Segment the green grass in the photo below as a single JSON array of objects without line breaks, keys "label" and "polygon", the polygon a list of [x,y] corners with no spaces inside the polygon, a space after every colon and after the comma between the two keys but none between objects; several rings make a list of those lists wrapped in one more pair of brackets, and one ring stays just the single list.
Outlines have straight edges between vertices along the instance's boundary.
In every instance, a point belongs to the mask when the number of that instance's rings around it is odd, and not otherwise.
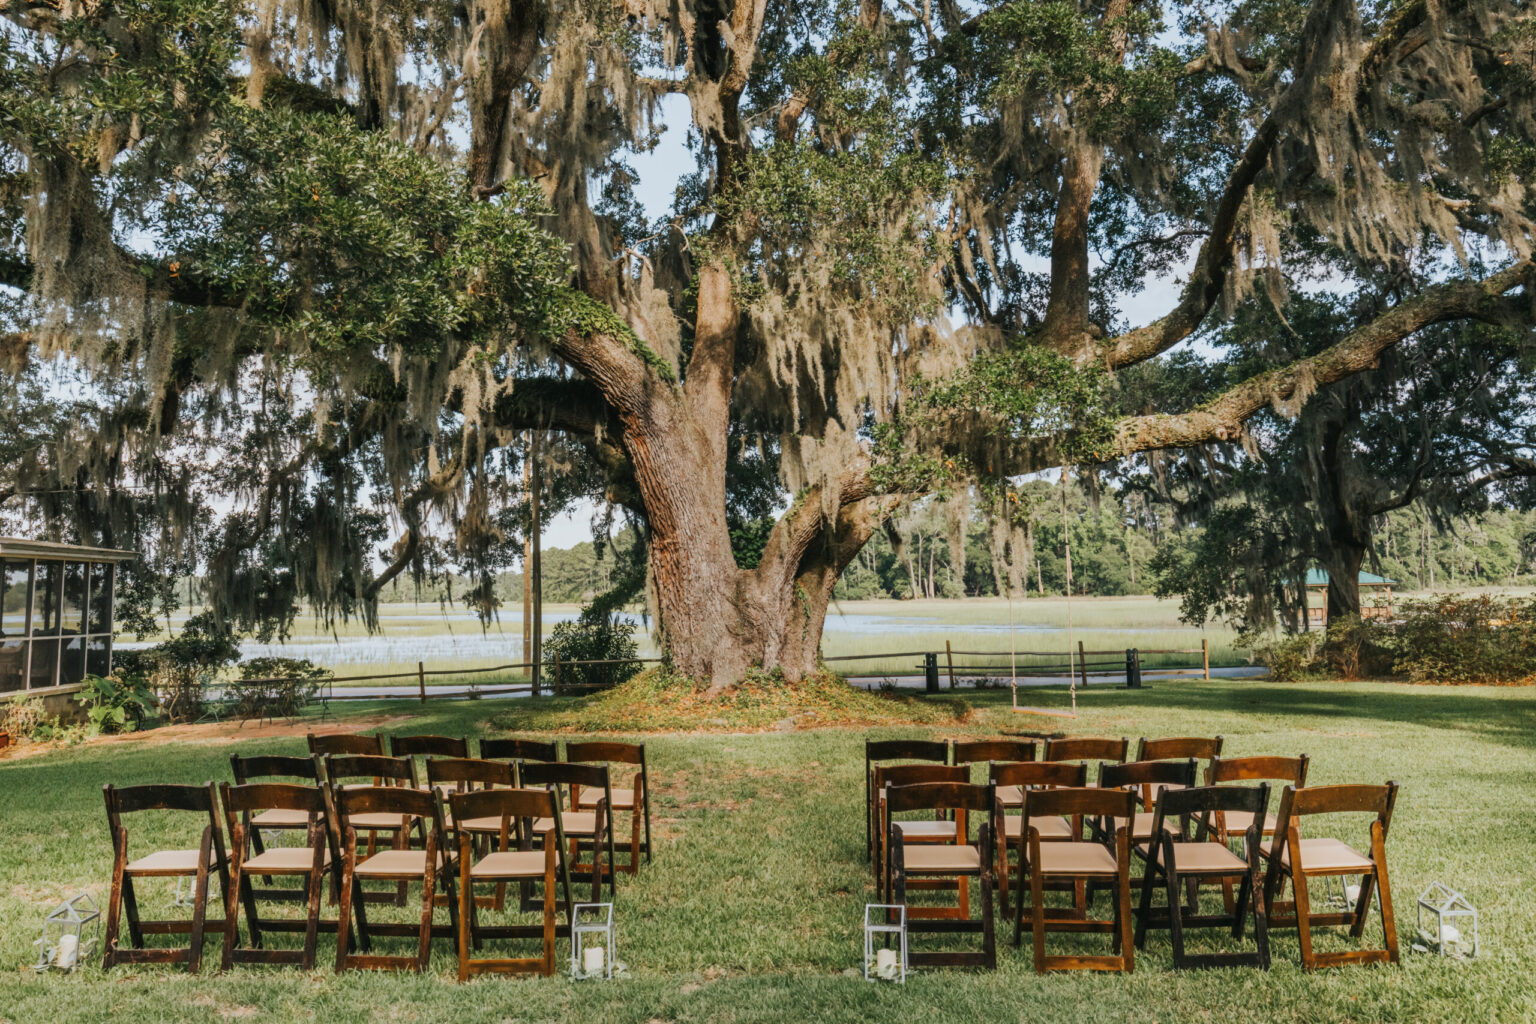
[{"label": "green grass", "polygon": [[[1078,721],[1011,715],[990,692],[965,694],[981,710],[966,724],[877,730],[876,735],[986,736],[1021,729],[1116,735],[1225,734],[1229,753],[1310,753],[1313,783],[1397,781],[1403,786],[1387,849],[1405,955],[1403,966],[1336,969],[1308,976],[1298,966],[1294,933],[1276,933],[1274,969],[1176,974],[1169,969],[1167,935],[1154,933],[1132,976],[1034,976],[1027,956],[1004,944],[996,973],[928,970],[903,987],[869,985],[844,973],[858,964],[861,905],[873,897],[862,855],[861,730],[648,736],[659,847],[654,865],[619,884],[619,949],[632,977],[611,983],[494,979],[455,985],[447,942],[439,943],[428,975],[300,973],[292,969],[250,969],[190,978],[171,968],[85,969],[73,976],[19,974],[48,903],[84,887],[103,893],[110,861],[100,784],[225,779],[230,751],[300,752],[302,740],[93,744],[0,763],[0,965],[0,1021],[147,1021],[252,1019],[291,1022],[579,1020],[605,1021],[993,1020],[1152,1021],[1525,1021],[1536,1018],[1530,840],[1524,822],[1536,769],[1536,689],[1449,688],[1380,684],[1283,684],[1220,680],[1161,684],[1142,692],[1102,689],[1080,694]],[[1416,893],[1435,878],[1464,891],[1481,911],[1483,955],[1466,963],[1409,953]],[[568,702],[434,704],[400,731],[477,733],[494,712],[520,732],[537,732],[566,714]],[[1051,690],[1028,699],[1060,708],[1066,695]],[[149,834],[137,840],[184,842],[186,835]]]}]

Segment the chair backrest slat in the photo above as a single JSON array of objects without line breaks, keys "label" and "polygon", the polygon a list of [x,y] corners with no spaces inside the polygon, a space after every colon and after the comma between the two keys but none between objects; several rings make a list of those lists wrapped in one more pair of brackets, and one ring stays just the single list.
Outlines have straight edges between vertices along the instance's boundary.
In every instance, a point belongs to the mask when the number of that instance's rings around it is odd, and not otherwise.
[{"label": "chair backrest slat", "polygon": [[554,796],[548,790],[502,789],[449,794],[449,804],[456,822],[479,818],[554,818],[556,811]]},{"label": "chair backrest slat", "polygon": [[375,779],[398,785],[413,786],[417,783],[414,764],[410,758],[397,758],[378,755],[337,755],[325,757],[326,776],[333,785],[339,785],[342,779]]},{"label": "chair backrest slat", "polygon": [[866,762],[890,760],[911,760],[949,763],[949,741],[938,741],[907,739],[900,740],[867,740],[865,754]]},{"label": "chair backrest slat", "polygon": [[531,761],[551,762],[560,760],[557,741],[547,741],[519,738],[483,738],[480,742],[480,758],[490,760]]},{"label": "chair backrest slat", "polygon": [[425,760],[428,785],[435,785],[453,783],[461,786],[510,787],[514,785],[512,765],[506,761],[481,759],[453,758],[434,758]]},{"label": "chair backrest slat", "polygon": [[1124,762],[1128,756],[1129,738],[1089,737],[1048,738],[1043,759],[1047,761],[1081,761]]},{"label": "chair backrest slat", "polygon": [[1207,769],[1206,784],[1214,784],[1260,780],[1286,782],[1298,788],[1305,786],[1309,761],[1308,755],[1303,754],[1298,757],[1268,756],[1249,756],[1234,758],[1213,757]]},{"label": "chair backrest slat", "polygon": [[385,752],[382,733],[372,734],[318,734],[310,733],[307,737],[310,753],[324,756],[339,755],[370,755],[383,756]]},{"label": "chair backrest slat", "polygon": [[1005,739],[996,740],[956,741],[953,745],[953,763],[958,764],[968,764],[980,762],[1021,762],[1036,760],[1037,746],[1033,740]]},{"label": "chair backrest slat", "polygon": [[1153,739],[1142,737],[1139,742],[1136,761],[1195,759],[1207,761],[1220,755],[1224,742],[1224,737],[1218,735],[1214,737],[1169,737]]},{"label": "chair backrest slat", "polygon": [[312,783],[319,781],[318,769],[312,756],[308,757],[277,755],[258,755],[244,756],[233,753],[230,758],[233,777],[237,785],[245,785],[250,779],[267,778],[292,778],[303,779]]},{"label": "chair backrest slat", "polygon": [[175,810],[193,812],[212,813],[216,806],[214,785],[211,781],[204,785],[168,784],[152,784],[117,787],[109,784],[103,787],[110,810],[118,815],[149,810]]},{"label": "chair backrest slat", "polygon": [[645,745],[610,741],[587,741],[577,742],[567,741],[565,751],[564,760],[571,762],[600,763],[616,763],[641,765],[645,763]]},{"label": "chair backrest slat", "polygon": [[221,795],[226,814],[231,816],[248,812],[275,809],[307,812],[323,819],[328,807],[323,791],[317,786],[306,786],[287,783],[255,783],[232,786],[226,783],[221,788]]},{"label": "chair backrest slat", "polygon": [[524,786],[572,786],[605,789],[610,786],[610,774],[607,765],[570,762],[526,762],[521,766],[520,779]]},{"label": "chair backrest slat", "polygon": [[1037,762],[1012,762],[1008,763],[991,763],[989,770],[990,781],[996,786],[1021,786],[1027,788],[1086,788],[1088,768],[1085,763]]},{"label": "chair backrest slat", "polygon": [[901,764],[899,765],[877,765],[874,770],[877,788],[883,789],[885,785],[903,786],[923,783],[942,782],[956,782],[961,783],[969,781],[969,773],[966,765],[914,764]]},{"label": "chair backrest slat", "polygon": [[1127,790],[1105,789],[1095,787],[1075,788],[1059,788],[1031,790],[1026,794],[1024,806],[1024,819],[1055,816],[1077,817],[1128,818],[1134,814],[1135,794]]},{"label": "chair backrest slat", "polygon": [[469,758],[468,737],[456,737],[441,735],[411,735],[405,736],[393,735],[389,742],[391,756],[398,757],[431,756],[454,758]]},{"label": "chair backrest slat", "polygon": [[1118,788],[1160,786],[1194,786],[1197,766],[1193,759],[1181,761],[1142,761],[1102,765],[1099,774],[1099,785],[1104,788]]},{"label": "chair backrest slat", "polygon": [[929,782],[903,786],[887,785],[883,791],[888,813],[895,814],[916,811],[955,811],[959,810],[989,813],[994,805],[993,788],[989,785],[978,785],[965,782]]},{"label": "chair backrest slat", "polygon": [[435,821],[436,801],[433,795],[425,791],[399,786],[368,786],[340,790],[336,796],[338,809],[344,822],[353,815],[368,813],[380,813],[423,818],[428,821]]}]

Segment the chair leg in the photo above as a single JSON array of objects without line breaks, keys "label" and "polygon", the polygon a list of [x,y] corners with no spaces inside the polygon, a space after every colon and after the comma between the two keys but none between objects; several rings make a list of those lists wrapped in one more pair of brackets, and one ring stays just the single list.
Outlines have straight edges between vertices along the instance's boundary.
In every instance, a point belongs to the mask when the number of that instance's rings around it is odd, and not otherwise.
[{"label": "chair leg", "polygon": [[141,928],[133,876],[124,873],[122,893],[123,909],[127,922],[131,944],[135,948],[143,948],[144,944],[143,932]]},{"label": "chair leg", "polygon": [[1161,871],[1160,862],[1160,842],[1149,845],[1148,857],[1144,869],[1139,906],[1135,925],[1134,944],[1139,950],[1144,948],[1152,907],[1153,890],[1158,876]]},{"label": "chair leg", "polygon": [[1305,969],[1311,971],[1317,966],[1312,944],[1310,903],[1306,875],[1295,867],[1297,863],[1293,856],[1291,881],[1294,895],[1301,958]]},{"label": "chair leg", "polygon": [[1165,888],[1167,895],[1172,958],[1175,968],[1183,967],[1185,960],[1182,904],[1180,897],[1179,878],[1174,858],[1170,855],[1164,874]]},{"label": "chair leg", "polygon": [[[306,971],[314,971],[318,938],[321,895],[326,875],[323,859],[324,845],[316,845],[316,858],[310,873],[306,907],[307,915],[303,949],[301,956],[301,968]],[[312,843],[323,844],[323,839],[311,836]]]},{"label": "chair leg", "polygon": [[1244,879],[1245,888],[1250,892],[1254,918],[1254,933],[1260,968],[1266,971],[1270,969],[1270,951],[1268,937],[1268,920],[1260,889],[1258,870],[1257,852],[1253,851],[1251,855],[1249,876]]},{"label": "chair leg", "polygon": [[469,953],[470,935],[476,929],[470,873],[469,844],[461,838],[460,849],[460,882],[458,895],[460,927],[456,931],[456,939],[458,966],[457,971],[458,980],[461,984],[469,978]]},{"label": "chair leg", "polygon": [[[355,857],[355,838],[349,836],[349,844],[343,851],[344,864],[340,891],[337,930],[337,948],[334,971],[339,974],[349,966],[349,943],[353,900],[356,881],[354,873]],[[360,941],[366,933],[364,928],[359,928]],[[363,901],[359,893],[358,906],[360,912]]]},{"label": "chair leg", "polygon": [[189,973],[196,974],[200,971],[206,912],[209,877],[209,861],[211,856],[212,832],[210,826],[205,828],[200,848],[198,866],[194,890],[194,902],[189,937],[187,964]]},{"label": "chair leg", "polygon": [[1384,845],[1384,833],[1379,822],[1372,823],[1372,856],[1379,895],[1380,913],[1386,947],[1388,951],[1390,962],[1396,964],[1400,962],[1398,941],[1391,898],[1386,856]]},{"label": "chair leg", "polygon": [[543,919],[543,957],[544,963],[543,974],[547,977],[553,976],[554,964],[556,928],[555,909],[555,858],[551,852],[546,857],[546,868],[544,880]]},{"label": "chair leg", "polygon": [[[1030,871],[1034,965],[1037,974],[1046,974],[1044,883],[1043,875],[1040,870],[1036,869]],[[1030,840],[1031,865],[1038,865],[1040,861],[1039,841],[1032,834]]]},{"label": "chair leg", "polygon": [[220,966],[221,972],[232,969],[234,952],[238,941],[238,912],[244,890],[243,860],[238,840],[231,847],[232,864],[231,869],[232,888],[226,895],[224,902],[225,919],[224,930],[224,940]]},{"label": "chair leg", "polygon": [[[1117,843],[1119,864],[1115,896],[1116,902],[1116,926],[1114,951],[1121,955],[1124,969],[1128,974],[1134,970],[1134,943],[1132,939],[1132,926],[1130,908],[1130,848],[1129,827],[1119,832]],[[1170,874],[1174,873],[1170,863]]]},{"label": "chair leg", "polygon": [[125,842],[120,840],[115,843],[112,878],[103,946],[103,970],[110,968],[114,963],[120,924],[121,912],[124,896],[126,855]]}]

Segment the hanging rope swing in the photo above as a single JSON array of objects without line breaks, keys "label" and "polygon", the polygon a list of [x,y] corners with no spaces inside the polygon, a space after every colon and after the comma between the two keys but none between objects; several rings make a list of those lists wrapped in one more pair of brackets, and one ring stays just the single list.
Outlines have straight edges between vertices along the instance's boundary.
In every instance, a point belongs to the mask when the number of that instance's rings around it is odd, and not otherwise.
[{"label": "hanging rope swing", "polygon": [[1010,638],[1012,706],[1013,712],[1056,717],[1077,718],[1076,689],[1077,674],[1072,665],[1072,653],[1075,648],[1075,636],[1072,613],[1073,572],[1070,536],[1067,514],[1067,472],[1065,468],[1061,472],[1060,484],[1066,586],[1065,591],[1068,642],[1067,665],[1069,677],[1070,712],[1037,707],[1020,706],[1017,697],[1018,676],[1017,669],[1017,648],[1011,577],[1007,580]]}]

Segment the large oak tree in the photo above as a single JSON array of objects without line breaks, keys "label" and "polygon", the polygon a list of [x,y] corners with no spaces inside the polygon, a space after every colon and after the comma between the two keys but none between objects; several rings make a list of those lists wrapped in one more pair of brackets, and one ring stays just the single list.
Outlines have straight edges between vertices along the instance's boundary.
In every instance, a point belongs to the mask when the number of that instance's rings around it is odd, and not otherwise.
[{"label": "large oak tree", "polygon": [[[257,0],[42,0],[3,3],[4,278],[25,294],[9,345],[38,360],[61,352],[113,387],[94,435],[117,439],[92,459],[60,455],[48,472],[83,486],[146,485],[170,453],[197,447],[213,481],[240,502],[216,530],[207,561],[229,609],[281,618],[297,593],[329,612],[367,611],[381,583],[432,554],[494,560],[525,430],[553,433],[645,528],[656,619],[677,670],[725,686],[756,665],[800,675],[813,666],[836,577],[902,499],[935,489],[1241,436],[1248,417],[1366,369],[1402,340],[1449,320],[1531,324],[1532,17],[1516,0],[1232,0],[1228,3],[686,0]],[[1238,383],[1200,406],[1121,416],[1120,376],[1191,339],[1243,303],[1279,303],[1298,237],[1327,248],[1334,286],[1402,264],[1437,268],[1333,345]],[[727,465],[753,450],[778,467],[788,503],[748,569],[733,554]],[[678,182],[637,177],[634,161],[666,131],[686,131],[696,166]],[[1169,308],[1135,327],[1121,310],[1159,280]],[[638,194],[673,193],[670,215],[648,224]]]}]

